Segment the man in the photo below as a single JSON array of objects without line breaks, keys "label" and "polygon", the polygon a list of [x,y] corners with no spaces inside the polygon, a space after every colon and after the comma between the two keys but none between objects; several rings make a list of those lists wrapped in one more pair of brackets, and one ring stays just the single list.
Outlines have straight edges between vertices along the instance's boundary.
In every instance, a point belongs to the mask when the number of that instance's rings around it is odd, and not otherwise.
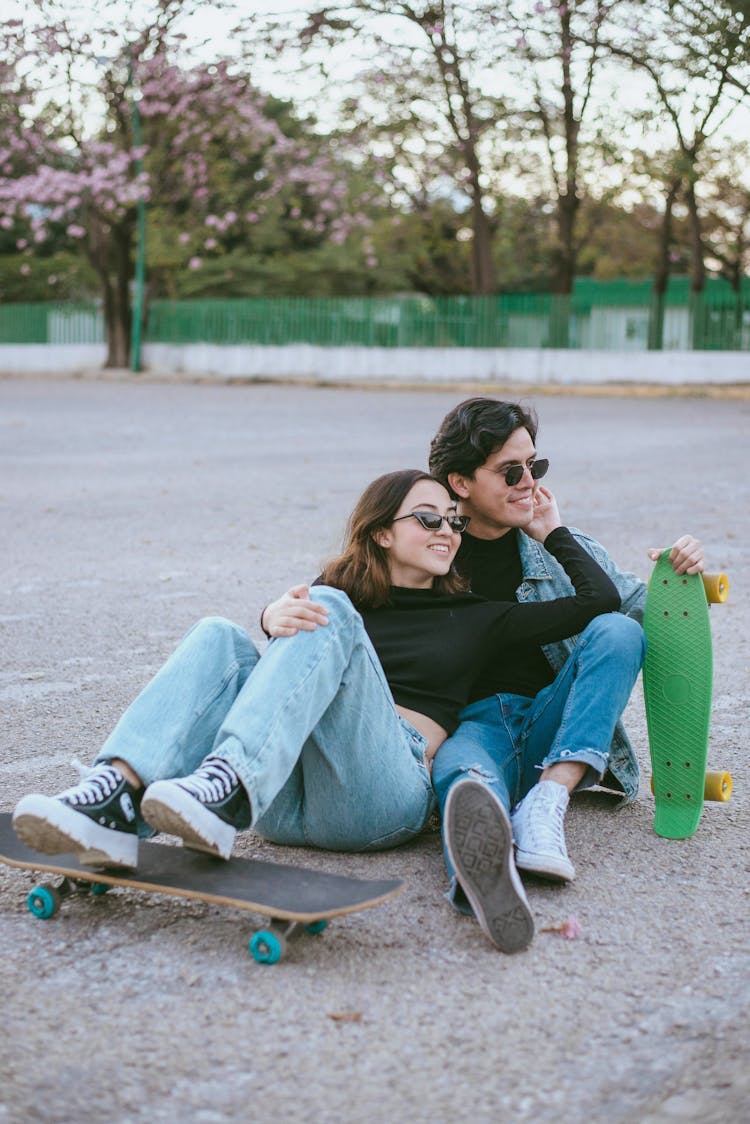
[{"label": "man", "polygon": [[[473,700],[462,713],[460,729],[439,748],[433,763],[432,780],[443,814],[443,836],[454,904],[465,911],[470,904],[483,929],[500,948],[511,951],[530,943],[534,925],[517,869],[566,883],[575,877],[567,851],[563,823],[571,792],[601,783],[633,799],[638,793],[638,765],[620,719],[641,666],[646,645],[640,628],[646,585],[634,575],[619,570],[599,543],[575,530],[576,537],[614,581],[621,598],[621,612],[598,617],[576,638],[526,650],[509,666],[490,667],[474,687]],[[455,562],[474,592],[493,600],[549,600],[571,594],[571,585],[560,565],[522,529],[531,522],[548,461],[536,457],[536,415],[517,404],[477,397],[462,402],[447,415],[431,444],[429,468],[460,502],[461,513],[472,517]],[[686,535],[673,546],[670,557],[677,574],[703,570],[702,544]]]}]

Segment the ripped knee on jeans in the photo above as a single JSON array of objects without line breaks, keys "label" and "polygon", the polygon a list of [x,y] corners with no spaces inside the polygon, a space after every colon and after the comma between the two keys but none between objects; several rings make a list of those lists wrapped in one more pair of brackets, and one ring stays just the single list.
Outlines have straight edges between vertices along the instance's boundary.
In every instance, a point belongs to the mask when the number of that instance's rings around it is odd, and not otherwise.
[{"label": "ripped knee on jeans", "polygon": [[480,764],[474,764],[467,767],[464,771],[465,776],[488,783],[497,782],[499,778],[497,774],[486,769]]}]

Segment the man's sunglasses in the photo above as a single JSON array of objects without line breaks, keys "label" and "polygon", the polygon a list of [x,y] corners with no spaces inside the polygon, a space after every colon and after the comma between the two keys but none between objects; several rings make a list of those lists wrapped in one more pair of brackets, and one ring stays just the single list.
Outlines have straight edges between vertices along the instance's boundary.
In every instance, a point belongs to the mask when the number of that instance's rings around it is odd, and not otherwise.
[{"label": "man's sunglasses", "polygon": [[470,516],[460,515],[456,513],[443,516],[435,512],[421,511],[415,511],[393,519],[394,522],[413,517],[417,520],[426,531],[438,531],[441,527],[444,519],[452,532],[464,533],[470,521]]},{"label": "man's sunglasses", "polygon": [[504,476],[505,481],[508,486],[515,486],[520,482],[527,467],[533,480],[541,479],[547,472],[549,468],[549,459],[539,459],[534,461],[531,465],[514,464],[500,470],[498,474]]}]

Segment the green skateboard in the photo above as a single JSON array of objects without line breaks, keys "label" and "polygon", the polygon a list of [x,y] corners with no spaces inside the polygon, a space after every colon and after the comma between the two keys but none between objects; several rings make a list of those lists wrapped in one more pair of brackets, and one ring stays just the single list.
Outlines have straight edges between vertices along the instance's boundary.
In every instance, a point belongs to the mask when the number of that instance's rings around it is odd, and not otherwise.
[{"label": "green skateboard", "polygon": [[669,561],[669,551],[664,551],[657,561],[649,584],[644,616],[644,627],[648,642],[643,674],[644,693],[652,768],[652,789],[655,799],[654,830],[658,835],[674,839],[687,838],[697,830],[705,799],[728,800],[731,793],[731,778],[728,773],[706,773],[712,687],[712,649],[708,602],[724,602],[728,595],[728,581],[725,575],[676,575]]}]

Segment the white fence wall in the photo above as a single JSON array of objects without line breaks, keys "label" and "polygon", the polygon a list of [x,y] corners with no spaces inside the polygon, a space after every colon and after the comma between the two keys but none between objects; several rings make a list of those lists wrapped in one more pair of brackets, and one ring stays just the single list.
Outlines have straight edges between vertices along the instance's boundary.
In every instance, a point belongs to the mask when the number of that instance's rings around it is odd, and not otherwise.
[{"label": "white fence wall", "polygon": [[[563,350],[524,348],[497,349],[324,347],[313,345],[257,346],[147,344],[143,349],[143,367],[153,374],[240,379],[299,380],[334,382],[392,382],[437,384],[466,381],[504,384],[565,385],[639,382],[670,385],[699,384],[726,384],[750,382],[750,352]],[[0,345],[0,373],[11,374],[30,372],[70,374],[94,372],[103,365],[106,355],[105,345],[50,344],[46,345]]]}]

